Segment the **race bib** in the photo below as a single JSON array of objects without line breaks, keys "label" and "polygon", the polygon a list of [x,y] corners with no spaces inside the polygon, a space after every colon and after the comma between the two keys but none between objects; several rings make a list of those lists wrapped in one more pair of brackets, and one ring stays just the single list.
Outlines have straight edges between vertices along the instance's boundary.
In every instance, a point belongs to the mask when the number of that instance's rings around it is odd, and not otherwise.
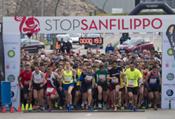
[{"label": "race bib", "polygon": [[37,82],[39,82],[43,79],[40,77],[39,77],[35,78],[36,83]]},{"label": "race bib", "polygon": [[91,81],[93,77],[91,76],[87,76],[84,78],[88,81]]},{"label": "race bib", "polygon": [[24,84],[27,85],[29,84],[29,81],[24,81]]},{"label": "race bib", "polygon": [[113,51],[111,50],[109,50],[109,53],[113,53]]},{"label": "race bib", "polygon": [[34,77],[34,82],[37,83],[42,83],[43,81],[42,75],[40,74],[36,74]]},{"label": "race bib", "polygon": [[68,82],[70,82],[72,79],[72,77],[65,77],[65,81]]},{"label": "race bib", "polygon": [[106,80],[106,76],[104,75],[99,75],[99,79],[102,81],[105,81]]},{"label": "race bib", "polygon": [[128,80],[128,86],[134,86],[135,84],[134,80]]},{"label": "race bib", "polygon": [[47,88],[46,92],[47,90],[47,93],[52,93],[54,89],[55,88]]},{"label": "race bib", "polygon": [[119,79],[115,77],[112,78],[112,83],[119,83]]},{"label": "race bib", "polygon": [[153,78],[150,79],[150,84],[155,84],[157,81],[157,79]]}]

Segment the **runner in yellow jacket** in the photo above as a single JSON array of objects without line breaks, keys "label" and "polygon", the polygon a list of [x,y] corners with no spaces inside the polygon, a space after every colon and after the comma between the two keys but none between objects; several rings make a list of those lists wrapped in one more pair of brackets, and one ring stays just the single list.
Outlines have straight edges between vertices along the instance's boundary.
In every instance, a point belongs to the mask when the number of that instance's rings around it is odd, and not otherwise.
[{"label": "runner in yellow jacket", "polygon": [[130,68],[127,68],[125,72],[126,80],[126,84],[128,95],[129,100],[129,104],[128,106],[131,110],[131,108],[135,110],[137,103],[137,99],[138,95],[139,83],[141,79],[142,81],[142,75],[141,71],[136,68],[135,67],[133,62],[132,61],[129,67]]}]

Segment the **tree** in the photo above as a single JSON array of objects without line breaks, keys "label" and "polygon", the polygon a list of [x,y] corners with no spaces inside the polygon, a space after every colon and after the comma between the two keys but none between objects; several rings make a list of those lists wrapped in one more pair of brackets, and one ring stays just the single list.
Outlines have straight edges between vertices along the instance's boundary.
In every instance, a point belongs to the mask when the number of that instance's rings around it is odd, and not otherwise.
[{"label": "tree", "polygon": [[61,0],[57,0],[55,10],[55,15],[56,17],[57,13],[58,6]]},{"label": "tree", "polygon": [[105,10],[106,3],[107,5],[108,0],[105,0],[103,5],[102,10],[105,11],[104,8]]}]

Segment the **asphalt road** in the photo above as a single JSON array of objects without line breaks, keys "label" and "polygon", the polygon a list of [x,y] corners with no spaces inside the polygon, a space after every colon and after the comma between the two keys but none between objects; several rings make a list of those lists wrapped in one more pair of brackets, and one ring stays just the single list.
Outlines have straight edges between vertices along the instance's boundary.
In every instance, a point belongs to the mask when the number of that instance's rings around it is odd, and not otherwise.
[{"label": "asphalt road", "polygon": [[0,119],[175,119],[175,110],[163,110],[155,111],[151,110],[153,111],[139,112],[113,112],[109,113],[103,112],[97,113],[99,112],[89,113],[90,112],[84,113],[50,113],[0,113]]}]

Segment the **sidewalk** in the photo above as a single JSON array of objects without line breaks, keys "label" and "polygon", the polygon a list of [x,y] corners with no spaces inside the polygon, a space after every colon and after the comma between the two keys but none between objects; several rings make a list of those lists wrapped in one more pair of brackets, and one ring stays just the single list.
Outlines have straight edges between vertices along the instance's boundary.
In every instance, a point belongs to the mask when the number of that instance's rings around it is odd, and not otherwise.
[{"label": "sidewalk", "polygon": [[12,114],[8,113],[2,114],[4,113],[0,113],[0,119],[174,119],[175,117],[175,110],[160,110],[158,111],[148,110],[145,112],[121,112],[103,113],[82,113],[67,113],[69,112],[63,113],[14,113]]}]

